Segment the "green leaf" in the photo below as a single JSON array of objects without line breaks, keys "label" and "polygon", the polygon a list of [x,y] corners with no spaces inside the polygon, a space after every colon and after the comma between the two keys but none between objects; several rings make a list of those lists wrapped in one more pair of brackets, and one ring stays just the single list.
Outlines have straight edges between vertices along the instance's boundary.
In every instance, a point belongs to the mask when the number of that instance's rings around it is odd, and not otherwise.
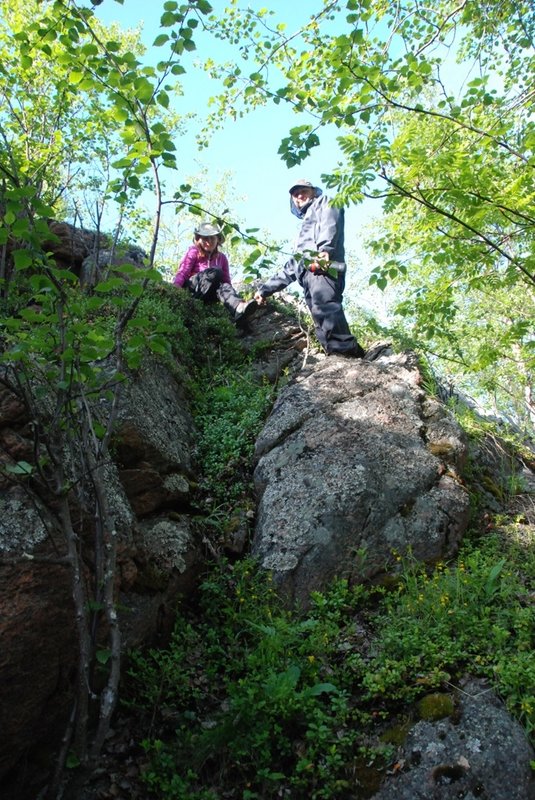
[{"label": "green leaf", "polygon": [[88,598],[86,605],[87,610],[94,612],[99,612],[104,610],[104,604],[100,601],[96,601]]},{"label": "green leaf", "polygon": [[160,27],[169,27],[174,25],[178,21],[177,16],[179,16],[172,11],[167,11],[161,15],[160,22]]},{"label": "green leaf", "polygon": [[485,594],[488,598],[494,595],[498,589],[497,580],[504,567],[507,559],[503,558],[493,566],[489,572],[485,586]]},{"label": "green leaf", "polygon": [[75,753],[69,752],[65,761],[65,765],[67,769],[75,769],[79,767],[81,763],[79,759]]},{"label": "green leaf", "polygon": [[306,693],[311,696],[316,696],[320,695],[324,693],[338,693],[338,688],[334,685],[330,683],[319,683],[306,690]]},{"label": "green leaf", "polygon": [[31,266],[35,262],[31,254],[28,250],[21,249],[13,250],[13,257],[16,270],[24,270]]},{"label": "green leaf", "polygon": [[126,122],[129,118],[129,111],[125,108],[119,106],[115,106],[112,110],[112,118],[121,123]]},{"label": "green leaf", "polygon": [[169,106],[170,98],[169,100],[169,96],[166,91],[161,91],[157,94],[156,98],[157,102],[162,106],[167,109]]},{"label": "green leaf", "polygon": [[158,282],[162,282],[163,278],[162,274],[157,270],[157,269],[153,268],[148,270],[146,269],[142,271],[142,277]]},{"label": "green leaf", "polygon": [[169,352],[170,348],[170,344],[166,340],[162,338],[150,338],[147,343],[151,351],[157,354],[161,355],[165,355]]},{"label": "green leaf", "polygon": [[34,467],[26,461],[20,461],[15,464],[6,464],[2,465],[3,470],[7,473],[15,475],[24,476],[30,476],[34,471]]},{"label": "green leaf", "polygon": [[52,280],[45,274],[39,273],[41,274],[32,275],[29,280],[29,284],[35,292],[51,291],[55,291],[56,288]]},{"label": "green leaf", "polygon": [[82,80],[84,77],[84,72],[82,71],[73,70],[69,73],[68,77],[68,81],[73,84],[79,84]]},{"label": "green leaf", "polygon": [[93,427],[95,434],[99,440],[103,439],[106,433],[106,427],[97,421],[93,423]]},{"label": "green leaf", "polygon": [[115,169],[122,169],[126,168],[131,167],[135,159],[131,157],[124,157],[114,162],[110,165]]},{"label": "green leaf", "polygon": [[144,77],[138,77],[134,82],[134,87],[136,96],[139,101],[143,103],[147,103],[151,101],[154,91],[152,84]]},{"label": "green leaf", "polygon": [[99,283],[94,287],[94,292],[106,293],[110,292],[125,285],[123,279],[118,277],[112,277],[107,280]]},{"label": "green leaf", "polygon": [[112,655],[111,650],[107,649],[100,649],[102,650],[97,650],[95,655],[97,660],[100,664],[104,665],[108,662]]},{"label": "green leaf", "polygon": [[98,49],[97,45],[92,42],[85,43],[80,49],[81,53],[88,56],[93,56],[98,55]]},{"label": "green leaf", "polygon": [[30,225],[29,221],[27,217],[22,217],[14,221],[12,228],[12,234],[17,237],[22,239],[26,238],[30,231]]}]

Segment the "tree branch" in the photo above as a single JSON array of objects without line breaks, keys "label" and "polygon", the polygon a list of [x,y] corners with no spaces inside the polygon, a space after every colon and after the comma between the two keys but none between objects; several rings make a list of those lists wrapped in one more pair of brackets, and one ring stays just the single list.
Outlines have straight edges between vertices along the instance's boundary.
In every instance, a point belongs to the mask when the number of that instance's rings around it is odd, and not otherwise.
[{"label": "tree branch", "polygon": [[351,65],[346,62],[340,62],[354,76],[356,80],[361,81],[369,86],[391,107],[415,114],[434,117],[451,123],[463,129],[468,130],[485,138],[493,142],[498,146],[528,165],[530,165],[529,159],[503,141],[494,136],[489,132],[472,125],[470,125],[455,117],[430,109],[426,109],[416,106],[411,106],[397,101],[389,96],[365,76],[357,74]]},{"label": "tree branch", "polygon": [[455,214],[445,209],[441,208],[427,199],[420,190],[418,194],[406,189],[394,180],[388,177],[384,169],[379,174],[388,184],[395,188],[397,192],[403,196],[419,203],[433,212],[449,219],[472,233],[480,240],[484,242],[492,249],[508,261],[515,267],[521,271],[531,282],[535,284],[535,276],[525,269],[516,258],[506,251],[490,238],[482,232],[478,230]]}]

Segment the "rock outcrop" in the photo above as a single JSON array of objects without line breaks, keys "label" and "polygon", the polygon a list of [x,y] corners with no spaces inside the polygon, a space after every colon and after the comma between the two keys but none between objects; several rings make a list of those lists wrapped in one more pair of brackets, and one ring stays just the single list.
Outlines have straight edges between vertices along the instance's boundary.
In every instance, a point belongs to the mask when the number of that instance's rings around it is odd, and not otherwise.
[{"label": "rock outcrop", "polygon": [[[123,649],[164,641],[171,630],[177,599],[192,593],[203,557],[197,519],[196,476],[193,455],[195,432],[186,394],[173,372],[155,358],[146,360],[124,387],[113,441],[112,458],[106,477],[107,498],[118,534],[117,583]],[[10,771],[25,757],[33,758],[40,748],[56,748],[62,736],[76,678],[78,648],[69,571],[65,559],[65,544],[54,514],[54,500],[15,483],[0,471],[0,756],[0,779],[4,796]],[[256,347],[261,355],[257,369],[258,378],[276,382],[282,370],[299,361],[307,337],[292,317],[272,312],[259,315],[254,334],[245,332],[241,341],[245,350]],[[23,403],[0,383],[0,465],[34,461],[33,428]],[[67,227],[54,230],[63,236],[66,252],[72,243],[78,260],[91,244],[82,234]],[[81,532],[92,537],[92,511],[73,500]],[[23,796],[16,787],[8,797],[20,800]],[[61,261],[63,250],[55,254]]]},{"label": "rock outcrop", "polygon": [[[122,397],[114,446],[115,462],[108,467],[106,485],[109,504],[118,534],[117,581],[124,648],[156,641],[170,632],[178,596],[191,592],[200,563],[200,548],[191,519],[191,448],[193,424],[184,395],[170,371],[155,361],[147,361],[132,379]],[[64,557],[65,545],[53,512],[53,499],[39,496],[29,487],[25,490],[4,478],[0,491],[0,727],[2,731],[0,750],[0,778],[13,766],[29,746],[41,740],[58,741],[75,680],[78,651],[69,571]],[[0,394],[0,436],[3,462],[32,458],[31,426],[15,396],[4,388]],[[91,536],[89,509],[80,508],[76,512],[87,518],[82,527]]]},{"label": "rock outcrop", "polygon": [[455,694],[455,715],[439,720],[417,722],[410,731],[398,755],[398,769],[395,774],[388,777],[380,791],[373,796],[373,800],[475,800],[533,800],[535,796],[535,778],[529,764],[534,754],[522,727],[511,718],[505,707],[489,686],[478,680],[467,680]]},{"label": "rock outcrop", "polygon": [[103,249],[110,238],[93,230],[77,227],[69,223],[55,220],[49,220],[48,226],[52,235],[50,240],[44,243],[44,249],[52,253],[57,266],[65,269],[69,269],[79,276],[82,263],[90,254]]},{"label": "rock outcrop", "polygon": [[[460,477],[467,449],[464,436],[444,406],[424,392],[414,356],[383,353],[373,361],[326,357],[307,349],[307,330],[290,316],[277,313],[272,306],[261,310],[241,339],[244,349],[255,355],[255,375],[273,383],[287,381],[257,442],[255,480],[259,500],[253,551],[289,600],[305,606],[311,590],[324,588],[335,574],[356,581],[376,579],[396,570],[397,556],[411,551],[414,557],[430,563],[455,552],[468,521],[468,495]],[[157,641],[170,629],[177,596],[193,592],[201,560],[195,502],[194,429],[184,392],[171,370],[151,359],[130,379],[121,401],[106,489],[119,536],[117,579],[124,647]],[[53,505],[44,496],[13,486],[5,476],[0,484],[0,781],[24,758],[46,743],[56,750],[69,709],[78,656],[73,607],[62,538],[56,526]],[[32,429],[24,408],[14,395],[3,389],[0,393],[0,460],[31,462],[33,455]],[[90,513],[80,507],[84,531],[91,536]],[[448,765],[456,756],[454,747],[440,757]],[[13,791],[8,800],[21,800],[31,795]],[[523,751],[518,775],[524,776],[526,757]],[[435,766],[423,758],[428,771]]]},{"label": "rock outcrop", "polygon": [[395,569],[396,556],[411,553],[417,559],[431,563],[454,553],[468,522],[469,499],[459,475],[466,453],[466,443],[461,430],[442,404],[426,396],[413,355],[383,355],[374,361],[329,357],[317,362],[282,391],[257,442],[255,480],[259,500],[257,524],[252,549],[263,566],[272,571],[276,584],[290,601],[306,605],[311,590],[322,590],[335,575],[359,582]]}]

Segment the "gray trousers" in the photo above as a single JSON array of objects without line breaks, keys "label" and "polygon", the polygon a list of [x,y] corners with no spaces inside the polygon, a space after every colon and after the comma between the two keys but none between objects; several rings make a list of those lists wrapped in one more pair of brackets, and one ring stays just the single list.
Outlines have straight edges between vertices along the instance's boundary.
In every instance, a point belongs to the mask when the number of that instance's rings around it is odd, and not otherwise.
[{"label": "gray trousers", "polygon": [[230,283],[222,283],[222,273],[219,269],[213,268],[208,268],[189,279],[187,285],[192,292],[194,296],[206,302],[213,302],[217,299],[229,310],[234,317],[238,305],[242,300]]},{"label": "gray trousers", "polygon": [[358,348],[357,342],[351,333],[342,307],[343,293],[345,285],[345,273],[341,272],[336,279],[303,269],[298,278],[298,283],[303,287],[305,301],[310,311],[315,326],[316,334],[320,343],[328,353],[344,352]]},{"label": "gray trousers", "polygon": [[217,298],[234,316],[238,305],[242,300],[241,296],[237,294],[237,293],[231,284],[221,283],[217,291]]}]

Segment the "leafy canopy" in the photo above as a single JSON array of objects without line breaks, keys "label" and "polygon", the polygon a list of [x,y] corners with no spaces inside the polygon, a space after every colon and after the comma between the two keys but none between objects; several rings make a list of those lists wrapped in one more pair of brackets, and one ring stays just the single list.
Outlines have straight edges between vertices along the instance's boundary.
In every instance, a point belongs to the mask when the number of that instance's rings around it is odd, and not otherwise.
[{"label": "leafy canopy", "polygon": [[[282,140],[279,152],[289,167],[300,163],[320,144],[323,130],[336,128],[343,160],[338,166],[328,165],[323,179],[342,205],[373,198],[381,202],[386,225],[377,229],[369,245],[376,259],[370,281],[381,289],[396,281],[398,304],[393,310],[415,345],[458,363],[457,378],[470,369],[472,385],[483,389],[489,375],[484,372],[493,359],[497,365],[495,387],[501,383],[501,403],[511,390],[510,372],[517,370],[518,388],[513,403],[516,416],[526,421],[535,419],[532,391],[535,267],[533,202],[534,198],[535,128],[532,117],[535,14],[531,3],[491,0],[477,4],[440,0],[425,8],[416,0],[388,3],[383,0],[325,0],[300,31],[288,33],[283,24],[274,25],[267,9],[239,11],[236,2],[216,33],[233,43],[253,69],[228,63],[218,110],[232,108],[235,115],[264,103],[290,103],[300,120]],[[500,311],[487,330],[475,320],[494,296]],[[468,328],[477,345],[466,349],[464,337]]]}]

